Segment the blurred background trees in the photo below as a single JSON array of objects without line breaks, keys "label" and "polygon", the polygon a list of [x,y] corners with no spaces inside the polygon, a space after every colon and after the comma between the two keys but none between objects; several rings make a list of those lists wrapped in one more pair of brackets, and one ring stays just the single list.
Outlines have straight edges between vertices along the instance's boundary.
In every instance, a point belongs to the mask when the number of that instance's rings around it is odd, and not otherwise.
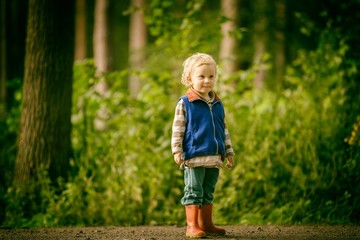
[{"label": "blurred background trees", "polygon": [[[46,6],[45,1],[6,1],[1,2],[0,161],[1,174],[0,181],[1,224],[9,226],[108,225],[167,224],[182,223],[184,214],[179,202],[182,192],[182,174],[173,162],[170,150],[170,138],[173,113],[176,101],[186,90],[180,83],[183,60],[194,52],[207,52],[217,59],[220,74],[218,90],[226,106],[228,124],[236,154],[236,166],[232,171],[222,170],[216,197],[216,219],[222,224],[303,223],[359,223],[359,170],[360,120],[359,45],[360,27],[353,23],[359,21],[359,1],[302,1],[196,0],[161,1],[157,0],[76,0],[75,11],[65,5],[53,13]],[[18,171],[32,162],[52,162],[67,170],[62,175],[46,164],[36,173],[31,173],[29,177],[37,180],[28,185],[33,192],[22,193],[13,181],[24,174]],[[40,11],[47,14],[48,30],[43,32],[40,24],[31,25],[31,18],[41,16]],[[37,146],[44,150],[43,154],[33,155],[25,152]],[[67,142],[71,122],[71,147]],[[72,100],[70,123],[69,102],[70,96]],[[33,75],[29,69],[39,69]],[[26,111],[32,105],[35,111]],[[40,41],[47,36],[49,41]]]}]

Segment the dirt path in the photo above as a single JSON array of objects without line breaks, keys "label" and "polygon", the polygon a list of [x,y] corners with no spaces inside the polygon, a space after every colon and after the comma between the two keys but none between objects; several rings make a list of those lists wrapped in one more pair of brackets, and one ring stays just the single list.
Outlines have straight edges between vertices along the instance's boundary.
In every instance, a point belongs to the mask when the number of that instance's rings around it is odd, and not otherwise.
[{"label": "dirt path", "polygon": [[[185,239],[185,227],[167,226],[142,226],[140,227],[80,227],[58,228],[22,229],[0,229],[0,240],[26,239],[29,240],[61,240],[65,239],[88,240],[103,239],[108,240],[112,239],[117,240],[158,240]],[[338,225],[334,226],[309,225],[305,226],[223,226],[227,231],[227,235],[222,237],[208,237],[205,239],[228,240],[272,239],[281,240],[319,240],[353,240],[360,239],[360,226],[342,226]]]}]

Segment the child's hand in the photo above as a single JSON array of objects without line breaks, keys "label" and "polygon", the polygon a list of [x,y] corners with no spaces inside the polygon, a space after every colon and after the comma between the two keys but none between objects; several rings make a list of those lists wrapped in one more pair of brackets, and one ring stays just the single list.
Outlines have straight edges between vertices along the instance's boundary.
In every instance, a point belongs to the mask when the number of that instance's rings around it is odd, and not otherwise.
[{"label": "child's hand", "polygon": [[226,167],[231,168],[232,168],[234,163],[233,158],[233,156],[229,155],[228,157],[227,155],[227,160]]},{"label": "child's hand", "polygon": [[182,155],[182,154],[183,153],[179,152],[174,154],[174,158],[175,162],[179,165],[183,162]]}]

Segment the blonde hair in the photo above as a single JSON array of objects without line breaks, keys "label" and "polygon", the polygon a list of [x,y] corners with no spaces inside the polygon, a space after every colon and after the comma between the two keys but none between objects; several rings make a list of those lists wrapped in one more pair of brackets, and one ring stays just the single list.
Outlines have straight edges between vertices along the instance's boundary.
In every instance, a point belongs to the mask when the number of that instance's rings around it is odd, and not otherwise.
[{"label": "blonde hair", "polygon": [[181,83],[187,87],[191,86],[191,74],[194,67],[198,67],[202,65],[209,65],[213,64],[215,67],[216,74],[215,78],[217,81],[217,65],[214,59],[210,55],[203,53],[197,53],[195,54],[194,54],[188,58],[183,62],[183,71],[181,79]]}]

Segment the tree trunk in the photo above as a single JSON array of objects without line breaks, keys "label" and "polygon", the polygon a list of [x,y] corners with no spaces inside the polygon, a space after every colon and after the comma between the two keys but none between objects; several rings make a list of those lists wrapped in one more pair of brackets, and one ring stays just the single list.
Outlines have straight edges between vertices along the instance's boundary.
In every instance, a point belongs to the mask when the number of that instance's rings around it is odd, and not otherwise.
[{"label": "tree trunk", "polygon": [[[146,45],[147,41],[147,37],[146,26],[143,12],[145,5],[144,0],[132,0],[131,3],[136,10],[131,14],[130,25],[129,55],[129,61],[131,70],[140,70],[144,67],[145,61],[145,54],[144,49]],[[141,88],[141,81],[138,75],[130,74],[129,81],[129,90],[131,95],[135,97],[139,92]]]},{"label": "tree trunk", "polygon": [[104,94],[107,91],[108,87],[102,74],[111,71],[112,59],[110,45],[110,29],[109,12],[110,0],[96,0],[95,11],[94,36],[93,44],[94,46],[94,55],[95,65],[97,69],[97,74],[100,78],[100,82],[97,84],[96,89],[100,94]]},{"label": "tree trunk", "polygon": [[6,26],[6,1],[4,0],[0,2],[0,22],[1,26],[0,27],[0,68],[1,72],[0,77],[0,119],[4,119],[5,118],[6,110],[6,73],[7,72],[6,65],[6,30],[5,32]]},{"label": "tree trunk", "polygon": [[87,56],[87,42],[86,25],[87,27],[86,20],[86,0],[76,0],[76,16],[75,21],[76,25],[75,26],[75,60],[82,60],[86,58]]},{"label": "tree trunk", "polygon": [[110,0],[96,0],[95,9],[94,35],[94,53],[95,65],[100,73],[109,71],[111,67],[110,50],[110,39],[109,35],[110,31],[109,20],[108,16]]},{"label": "tree trunk", "polygon": [[276,85],[279,86],[282,84],[284,78],[285,70],[285,36],[286,14],[286,8],[284,0],[277,0],[275,4],[276,10],[276,29],[275,36],[276,40],[275,47],[275,75]]},{"label": "tree trunk", "polygon": [[[220,49],[220,60],[223,71],[222,79],[227,80],[231,75],[231,74],[238,70],[237,67],[237,60],[236,55],[237,41],[236,37],[234,33],[237,27],[236,22],[237,24],[238,13],[237,8],[238,10],[238,0],[221,0],[221,7],[222,15],[230,20],[222,24],[221,28],[222,34],[222,39]],[[234,89],[230,86],[226,86],[223,82],[219,82],[219,87],[221,91]]]},{"label": "tree trunk", "polygon": [[30,0],[26,43],[25,70],[23,86],[23,100],[19,134],[18,152],[16,161],[14,183],[23,183],[35,179],[40,170],[44,169],[49,170],[50,177],[54,180],[58,177],[65,177],[68,167],[70,150],[71,110],[73,65],[74,53],[74,2],[70,0]]},{"label": "tree trunk", "polygon": [[264,84],[265,78],[265,65],[263,62],[263,57],[266,51],[266,47],[267,35],[266,30],[267,24],[266,9],[267,3],[266,5],[266,0],[256,0],[255,2],[256,10],[257,8],[256,14],[255,27],[254,32],[255,32],[254,36],[255,48],[254,59],[254,63],[258,65],[258,70],[254,80],[254,85],[259,88],[262,88]]}]

